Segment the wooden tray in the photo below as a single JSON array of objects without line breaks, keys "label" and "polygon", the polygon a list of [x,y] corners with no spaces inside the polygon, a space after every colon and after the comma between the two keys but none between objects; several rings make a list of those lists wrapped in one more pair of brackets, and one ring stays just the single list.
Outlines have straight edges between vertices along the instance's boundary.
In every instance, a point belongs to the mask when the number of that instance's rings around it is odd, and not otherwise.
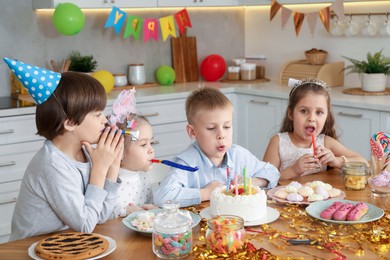
[{"label": "wooden tray", "polygon": [[264,79],[247,80],[232,80],[224,79],[220,80],[220,82],[227,83],[232,83],[245,84],[249,84],[265,82],[269,82],[271,80],[267,78],[262,78]]},{"label": "wooden tray", "polygon": [[364,91],[360,88],[349,88],[342,91],[344,92],[342,93],[347,94],[354,95],[371,96],[379,96],[390,95],[390,89],[386,88],[384,91],[376,92],[370,92]]},{"label": "wooden tray", "polygon": [[134,86],[137,89],[143,88],[152,87],[158,86],[158,84],[154,82],[146,82],[145,84],[141,85],[128,85],[121,87],[114,87],[113,90],[117,90],[132,89]]}]

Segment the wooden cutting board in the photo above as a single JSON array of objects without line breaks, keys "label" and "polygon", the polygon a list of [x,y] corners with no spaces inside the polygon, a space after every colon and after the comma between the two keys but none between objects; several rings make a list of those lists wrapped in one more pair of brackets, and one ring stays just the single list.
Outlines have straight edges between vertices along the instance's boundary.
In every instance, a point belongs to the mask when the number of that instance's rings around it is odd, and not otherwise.
[{"label": "wooden cutting board", "polygon": [[184,34],[176,38],[171,38],[172,57],[172,61],[176,76],[175,82],[177,83],[194,82],[199,80],[198,58],[197,53],[196,36],[187,37],[185,29]]}]

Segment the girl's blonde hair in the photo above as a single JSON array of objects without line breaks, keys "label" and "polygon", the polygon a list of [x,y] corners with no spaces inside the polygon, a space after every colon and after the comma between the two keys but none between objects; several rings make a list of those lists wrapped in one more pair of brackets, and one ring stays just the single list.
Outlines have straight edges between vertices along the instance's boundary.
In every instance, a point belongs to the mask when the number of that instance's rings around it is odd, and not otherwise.
[{"label": "girl's blonde hair", "polygon": [[323,95],[326,99],[327,107],[328,111],[326,120],[323,128],[321,133],[331,137],[337,140],[338,139],[335,128],[334,129],[335,120],[330,108],[330,97],[328,91],[329,87],[325,82],[317,80],[312,80],[308,79],[302,81],[293,87],[291,91],[290,91],[288,107],[287,107],[285,115],[281,125],[280,132],[293,132],[293,122],[288,115],[292,114],[298,102],[310,92],[311,92],[317,95]]}]

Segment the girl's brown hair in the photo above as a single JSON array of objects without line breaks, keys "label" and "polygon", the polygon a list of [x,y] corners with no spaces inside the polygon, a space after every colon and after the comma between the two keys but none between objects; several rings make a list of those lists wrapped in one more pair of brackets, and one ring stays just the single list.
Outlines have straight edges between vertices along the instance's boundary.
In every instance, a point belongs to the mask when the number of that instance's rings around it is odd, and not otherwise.
[{"label": "girl's brown hair", "polygon": [[105,106],[106,106],[107,96],[104,88],[98,80],[86,74],[75,72],[64,72],[57,87],[51,96],[43,103],[37,106],[36,111],[36,118],[37,134],[51,140],[57,136],[63,134],[65,130],[64,125],[65,120],[67,119],[77,125],[81,124],[87,114],[94,111],[104,110]]},{"label": "girl's brown hair", "polygon": [[294,110],[297,104],[307,93],[311,92],[317,95],[323,95],[326,99],[327,106],[328,112],[326,120],[323,128],[321,133],[331,137],[337,140],[338,139],[335,128],[334,129],[335,120],[330,108],[330,97],[328,92],[326,83],[320,84],[315,80],[311,81],[302,81],[302,83],[296,86],[290,91],[288,107],[287,107],[285,115],[281,125],[280,132],[293,132],[293,122],[289,116]]}]

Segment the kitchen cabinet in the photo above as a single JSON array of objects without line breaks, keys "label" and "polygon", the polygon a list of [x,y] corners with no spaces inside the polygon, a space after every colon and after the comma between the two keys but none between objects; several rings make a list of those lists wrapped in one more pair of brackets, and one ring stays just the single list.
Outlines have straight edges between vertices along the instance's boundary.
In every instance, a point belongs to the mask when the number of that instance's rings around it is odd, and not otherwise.
[{"label": "kitchen cabinet", "polygon": [[[337,133],[339,136],[339,140],[347,147],[352,150],[361,153],[368,161],[370,158],[370,151],[369,138],[375,133],[379,131],[380,127],[380,112],[371,110],[333,105],[332,109],[336,124],[335,124]],[[366,139],[361,139],[364,137]]]},{"label": "kitchen cabinet", "polygon": [[158,0],[158,7],[201,7],[220,6],[238,6],[239,4],[239,0]]},{"label": "kitchen cabinet", "polygon": [[248,149],[258,158],[262,160],[270,139],[273,135],[279,131],[282,118],[282,99],[253,95],[244,95],[240,94],[237,96],[238,108],[238,133],[239,131],[238,140],[238,144]]},{"label": "kitchen cabinet", "polygon": [[238,0],[238,4],[241,6],[250,6],[263,5],[267,5],[271,4],[271,0]]},{"label": "kitchen cabinet", "polygon": [[25,115],[9,117],[1,117],[0,120],[0,212],[3,212],[0,215],[0,243],[8,241],[8,238],[11,231],[11,222],[13,211],[19,191],[24,172],[29,162],[43,144],[43,138],[36,135],[35,118],[35,114],[28,114],[30,115]]},{"label": "kitchen cabinet", "polygon": [[140,1],[128,0],[32,0],[33,8],[36,9],[47,9],[56,8],[57,5],[61,3],[72,3],[76,5],[80,8],[111,8],[114,6],[120,8],[132,8],[153,7],[157,7],[157,0],[144,0]]}]

